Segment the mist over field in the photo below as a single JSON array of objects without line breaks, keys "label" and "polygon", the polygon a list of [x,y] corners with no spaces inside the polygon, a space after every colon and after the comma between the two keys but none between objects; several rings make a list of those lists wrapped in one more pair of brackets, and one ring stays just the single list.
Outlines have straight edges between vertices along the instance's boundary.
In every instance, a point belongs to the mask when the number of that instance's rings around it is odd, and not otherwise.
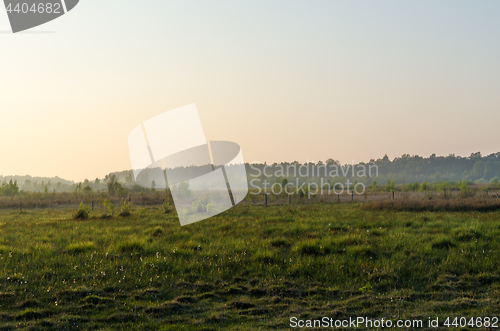
[{"label": "mist over field", "polygon": [[[367,163],[343,164],[333,159],[328,159],[324,161],[306,163],[302,164],[296,161],[269,164],[247,163],[246,168],[248,181],[265,177],[272,182],[278,177],[291,179],[298,178],[302,181],[313,180],[324,177],[330,184],[350,178],[367,185],[374,183],[384,184],[389,180],[399,184],[433,182],[456,182],[463,181],[477,184],[495,182],[500,181],[500,152],[483,156],[479,151],[466,157],[452,155],[444,156],[432,155],[428,157],[406,154],[391,160],[386,155],[381,158],[371,160]],[[19,186],[19,190],[29,192],[41,192],[45,190],[49,192],[70,192],[88,187],[95,191],[105,190],[104,178],[99,178],[77,182],[56,177],[8,176],[0,176],[0,183],[5,184],[12,180]],[[110,173],[115,175],[119,181],[129,188],[142,189],[135,185],[132,170]],[[179,171],[196,173],[197,167],[180,167]]]}]

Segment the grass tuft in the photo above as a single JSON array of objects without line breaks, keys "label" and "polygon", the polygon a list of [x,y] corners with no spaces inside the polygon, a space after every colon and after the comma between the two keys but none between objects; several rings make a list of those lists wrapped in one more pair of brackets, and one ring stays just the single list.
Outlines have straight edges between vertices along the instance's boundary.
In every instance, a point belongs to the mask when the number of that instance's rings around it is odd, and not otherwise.
[{"label": "grass tuft", "polygon": [[277,239],[272,239],[270,242],[271,247],[278,247],[287,248],[291,246],[291,244],[286,239],[282,238],[275,238]]},{"label": "grass tuft", "polygon": [[445,237],[435,240],[432,244],[432,248],[437,249],[448,249],[456,247],[456,244],[450,239]]},{"label": "grass tuft", "polygon": [[312,240],[314,241],[309,241],[300,243],[295,247],[295,251],[302,255],[319,256],[324,255],[330,253],[330,248],[324,246],[321,242],[317,240]]},{"label": "grass tuft", "polygon": [[139,253],[144,252],[144,245],[142,242],[134,240],[135,241],[129,241],[121,243],[118,246],[118,251],[120,252],[133,253]]},{"label": "grass tuft", "polygon": [[266,264],[270,264],[274,262],[275,261],[275,257],[271,252],[265,251],[258,251],[253,257],[255,261]]},{"label": "grass tuft", "polygon": [[90,251],[95,250],[96,246],[93,242],[80,242],[82,243],[77,243],[71,244],[67,246],[67,252],[71,254],[75,254],[84,253]]},{"label": "grass tuft", "polygon": [[74,218],[77,219],[87,219],[89,215],[90,211],[87,207],[84,206],[83,202],[81,202],[79,206],[79,208],[75,213]]}]

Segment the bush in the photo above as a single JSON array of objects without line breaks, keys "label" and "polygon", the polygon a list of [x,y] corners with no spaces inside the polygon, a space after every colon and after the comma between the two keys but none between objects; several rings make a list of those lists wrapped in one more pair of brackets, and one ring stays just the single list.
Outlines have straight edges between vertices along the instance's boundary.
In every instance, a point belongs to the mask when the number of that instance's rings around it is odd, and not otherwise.
[{"label": "bush", "polygon": [[115,206],[114,205],[109,199],[105,199],[103,202],[104,210],[104,214],[101,216],[107,218],[114,216],[114,210]]},{"label": "bush", "polygon": [[125,200],[123,205],[120,209],[120,216],[126,217],[131,215],[131,203]]},{"label": "bush", "polygon": [[367,283],[364,287],[360,288],[359,291],[364,294],[368,294],[372,291],[372,287],[370,283]]},{"label": "bush", "polygon": [[87,219],[89,215],[90,211],[89,209],[84,206],[83,202],[81,202],[79,206],[79,208],[76,212],[74,216],[75,219]]},{"label": "bush", "polygon": [[117,175],[111,174],[107,175],[106,174],[104,181],[107,189],[110,196],[114,196],[118,187],[118,180],[116,176]]},{"label": "bush", "polygon": [[469,188],[467,183],[465,182],[461,182],[460,185],[460,196],[463,198],[470,198],[475,196],[476,192],[470,188]]},{"label": "bush", "polygon": [[165,214],[167,214],[173,211],[171,210],[173,209],[168,199],[164,201],[162,207]]},{"label": "bush", "polygon": [[191,213],[200,213],[211,212],[211,211],[213,207],[213,202],[209,201],[207,196],[203,196],[198,199],[192,203],[192,208]]},{"label": "bush", "polygon": [[385,189],[388,193],[389,192],[395,191],[395,184],[396,184],[394,180],[387,179],[385,187]]},{"label": "bush", "polygon": [[17,181],[14,181],[10,180],[9,183],[4,182],[0,187],[0,195],[14,197],[14,196],[19,194],[20,193],[18,183],[17,185]]}]

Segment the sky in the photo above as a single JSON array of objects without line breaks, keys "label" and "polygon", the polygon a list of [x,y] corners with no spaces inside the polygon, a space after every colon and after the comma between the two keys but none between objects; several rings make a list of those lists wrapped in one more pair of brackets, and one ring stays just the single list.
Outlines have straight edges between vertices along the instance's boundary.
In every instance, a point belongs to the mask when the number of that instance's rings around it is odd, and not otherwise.
[{"label": "sky", "polygon": [[197,106],[207,140],[228,140],[240,144],[246,162],[318,161],[333,158],[345,163],[367,161],[388,155],[391,159],[406,154],[426,156],[455,154],[465,156],[478,151],[487,154],[500,151],[500,19],[500,2],[495,0],[477,2],[457,0],[429,1],[262,1],[181,1],[151,0],[146,2],[82,0],[71,12],[53,21],[22,33],[12,34],[6,12],[0,9],[0,175],[56,176],[77,181],[103,177],[110,172],[131,169],[127,134],[145,120],[172,109],[193,103]]}]

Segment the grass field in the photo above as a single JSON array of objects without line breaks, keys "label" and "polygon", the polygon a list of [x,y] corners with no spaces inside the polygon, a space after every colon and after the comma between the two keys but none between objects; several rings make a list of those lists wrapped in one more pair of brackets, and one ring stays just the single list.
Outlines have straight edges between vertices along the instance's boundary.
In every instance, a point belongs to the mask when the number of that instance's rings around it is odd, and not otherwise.
[{"label": "grass field", "polygon": [[0,330],[22,329],[43,330],[290,330],[290,318],[317,319],[325,316],[337,319],[361,316],[379,319],[423,319],[453,316],[500,316],[500,212],[414,212],[362,209],[362,204],[316,204],[295,206],[239,206],[209,220],[181,228],[174,213],[164,215],[161,206],[133,207],[131,216],[106,218],[95,212],[87,220],[74,220],[75,208],[41,209],[0,211]]}]

